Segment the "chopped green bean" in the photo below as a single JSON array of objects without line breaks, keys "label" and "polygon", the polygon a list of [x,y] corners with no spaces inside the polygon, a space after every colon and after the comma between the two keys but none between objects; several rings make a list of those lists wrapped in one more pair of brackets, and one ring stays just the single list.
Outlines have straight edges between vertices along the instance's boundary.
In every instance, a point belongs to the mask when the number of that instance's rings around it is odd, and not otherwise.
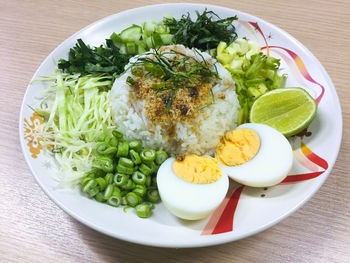
[{"label": "chopped green bean", "polygon": [[96,141],[99,142],[103,142],[104,141],[106,136],[104,134],[100,134],[96,137]]},{"label": "chopped green bean", "polygon": [[156,188],[157,186],[157,178],[155,175],[153,178],[152,176],[152,181],[151,185],[155,186]]},{"label": "chopped green bean", "polygon": [[120,192],[122,197],[126,196],[126,194],[130,191],[128,190],[121,190],[121,192]]},{"label": "chopped green bean", "polygon": [[87,191],[87,193],[91,199],[93,197],[99,192],[99,188],[97,187],[93,188],[92,188]]},{"label": "chopped green bean", "polygon": [[94,180],[96,179],[93,179],[89,181],[82,189],[82,191],[86,193],[90,190],[97,187],[97,183],[98,185],[97,181]]},{"label": "chopped green bean", "polygon": [[142,202],[149,205],[152,210],[156,207],[155,206],[154,203],[146,201],[147,202]]},{"label": "chopped green bean", "polygon": [[119,173],[128,174],[126,175],[131,175],[134,171],[135,170],[131,167],[126,167],[122,165],[119,163],[117,166],[117,172]]},{"label": "chopped green bean", "polygon": [[82,180],[81,185],[82,183],[82,187],[84,187],[89,181],[93,179],[93,178],[89,176],[85,176]]},{"label": "chopped green bean", "polygon": [[106,187],[106,188],[104,192],[104,196],[103,196],[105,200],[108,200],[113,194],[114,190],[114,186],[110,184]]},{"label": "chopped green bean", "polygon": [[121,196],[121,191],[119,187],[115,186],[113,188],[113,194],[111,195],[116,196]]},{"label": "chopped green bean", "polygon": [[104,196],[105,195],[101,192],[98,192],[95,197],[95,200],[99,202],[104,202],[105,201]]},{"label": "chopped green bean", "polygon": [[139,168],[140,171],[147,176],[151,175],[152,171],[152,169],[146,165],[147,164],[142,163]]},{"label": "chopped green bean", "polygon": [[150,202],[155,203],[159,201],[160,201],[160,196],[158,190],[154,189],[152,190],[148,190],[147,193],[147,197]]},{"label": "chopped green bean", "polygon": [[119,196],[113,196],[115,195],[111,196],[107,201],[107,205],[108,204],[114,207],[119,207],[121,204],[121,197]]},{"label": "chopped green bean", "polygon": [[100,191],[103,191],[107,186],[107,184],[104,178],[100,177],[95,179],[97,181]]},{"label": "chopped green bean", "polygon": [[148,175],[147,177],[146,175],[146,180],[145,185],[148,187],[152,186],[151,185],[152,180],[150,175]]},{"label": "chopped green bean", "polygon": [[104,155],[108,155],[113,154],[117,152],[117,148],[115,147],[111,147],[107,148],[104,152]]},{"label": "chopped green bean", "polygon": [[107,184],[112,184],[114,179],[114,174],[112,173],[107,173],[105,177],[105,180]]},{"label": "chopped green bean", "polygon": [[125,184],[121,186],[123,189],[130,190],[134,188],[135,186],[134,182],[130,179],[128,179]]},{"label": "chopped green bean", "polygon": [[155,161],[158,165],[161,165],[164,161],[168,159],[168,156],[166,152],[161,150],[160,150],[156,152],[156,156]]},{"label": "chopped green bean", "polygon": [[96,144],[96,150],[98,153],[103,155],[106,149],[110,147],[109,146],[106,142],[100,142]]},{"label": "chopped green bean", "polygon": [[128,142],[121,142],[118,144],[117,157],[127,157],[128,155],[129,150],[129,146]]},{"label": "chopped green bean", "polygon": [[142,204],[138,204],[135,208],[136,214],[141,218],[146,218],[150,217],[152,210],[152,208],[146,203],[140,203]]},{"label": "chopped green bean", "polygon": [[129,144],[129,148],[139,153],[141,152],[142,148],[140,141],[134,140],[135,141],[130,141]]},{"label": "chopped green bean", "polygon": [[124,185],[127,181],[128,180],[128,176],[124,174],[118,173],[116,174],[115,174],[114,178],[114,182],[116,186],[120,186]]},{"label": "chopped green bean", "polygon": [[106,156],[101,156],[97,158],[93,165],[96,168],[98,168],[104,171],[105,172],[112,172],[114,168],[113,160],[110,158]]},{"label": "chopped green bean", "polygon": [[132,180],[137,184],[139,184],[144,185],[146,181],[146,176],[142,173],[139,171],[135,171],[137,172],[134,172],[132,176]]},{"label": "chopped green bean", "polygon": [[123,137],[123,133],[120,132],[116,130],[114,130],[113,132],[112,130],[112,135],[118,139],[122,139]]},{"label": "chopped green bean", "polygon": [[156,156],[156,151],[154,149],[148,148],[146,148],[142,150],[140,156],[142,161],[145,162],[150,162],[154,160],[155,160]]},{"label": "chopped green bean", "polygon": [[134,164],[137,164],[135,165],[141,164],[141,159],[139,154],[135,150],[131,149],[129,153],[129,155]]},{"label": "chopped green bean", "polygon": [[121,204],[123,205],[127,205],[126,196],[127,195],[123,196],[122,195]]},{"label": "chopped green bean", "polygon": [[142,197],[146,194],[147,190],[146,186],[142,185],[136,185],[134,189],[132,191]]},{"label": "chopped green bean", "polygon": [[142,201],[142,198],[138,195],[136,193],[130,192],[125,196],[128,206],[129,205],[133,207],[134,207]]},{"label": "chopped green bean", "polygon": [[118,143],[118,139],[114,137],[110,137],[108,141],[108,144],[112,147],[117,147]]},{"label": "chopped green bean", "polygon": [[133,161],[127,158],[123,157],[121,157],[118,162],[118,164],[119,164],[125,167],[131,167],[131,169],[134,165]]}]

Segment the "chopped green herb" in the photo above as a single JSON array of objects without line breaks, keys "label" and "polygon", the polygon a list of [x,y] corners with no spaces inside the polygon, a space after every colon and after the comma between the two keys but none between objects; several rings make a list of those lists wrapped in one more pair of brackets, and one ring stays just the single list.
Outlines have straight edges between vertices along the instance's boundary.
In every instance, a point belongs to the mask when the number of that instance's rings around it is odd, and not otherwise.
[{"label": "chopped green herb", "polygon": [[166,112],[169,112],[176,90],[183,88],[195,88],[202,83],[209,83],[214,78],[219,78],[217,70],[212,70],[201,54],[197,51],[194,51],[202,57],[202,61],[177,51],[173,50],[160,53],[157,49],[154,52],[150,53],[153,57],[148,56],[138,58],[136,62],[132,64],[134,68],[138,68],[142,65],[148,73],[148,76],[161,79],[162,83],[157,83],[151,87],[158,93],[171,90],[171,92],[166,102]]},{"label": "chopped green herb", "polygon": [[232,23],[239,18],[235,16],[222,19],[215,13],[212,11],[208,11],[205,9],[202,14],[196,11],[197,17],[196,21],[192,21],[188,12],[187,15],[183,15],[179,21],[174,18],[164,18],[163,22],[170,30],[170,34],[173,34],[173,42],[177,44],[182,44],[190,48],[194,47],[204,51],[216,48],[220,41],[231,43],[237,38],[236,30]]},{"label": "chopped green herb", "polygon": [[65,72],[72,73],[80,73],[84,75],[92,73],[108,73],[112,75],[117,75],[121,74],[124,70],[125,65],[128,63],[130,56],[125,54],[121,54],[119,49],[114,43],[111,39],[106,39],[106,44],[101,46],[92,48],[84,43],[83,39],[78,39],[76,45],[70,49],[69,54],[68,60],[63,59],[59,59],[58,68]]}]

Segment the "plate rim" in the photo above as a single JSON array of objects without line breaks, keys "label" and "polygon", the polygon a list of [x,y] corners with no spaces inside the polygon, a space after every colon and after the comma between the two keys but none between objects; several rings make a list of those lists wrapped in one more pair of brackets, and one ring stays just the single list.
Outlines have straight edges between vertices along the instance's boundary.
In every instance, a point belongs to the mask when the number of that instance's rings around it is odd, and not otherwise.
[{"label": "plate rim", "polygon": [[[19,116],[19,136],[22,153],[29,168],[36,181],[47,196],[59,207],[65,212],[79,222],[97,231],[112,237],[120,239],[125,241],[149,246],[160,247],[185,248],[186,247],[202,247],[222,244],[242,239],[261,232],[275,225],[295,212],[304,205],[307,201],[311,199],[324,183],[330,174],[334,166],[339,154],[342,139],[343,129],[343,120],[340,100],[334,85],[329,75],[321,63],[311,52],[308,48],[286,31],[275,25],[259,17],[242,11],[217,5],[194,3],[168,3],[164,4],[146,5],[115,13],[100,19],[82,28],[64,40],[50,52],[40,64],[35,72],[26,88],[23,98]],[[305,198],[284,214],[276,218],[267,224],[257,229],[246,232],[236,237],[230,238],[231,232],[215,235],[215,238],[204,238],[199,242],[191,242],[185,241],[181,244],[174,244],[170,242],[166,244],[162,242],[152,242],[140,241],[128,236],[114,234],[91,222],[65,206],[64,204],[54,198],[48,190],[39,179],[30,161],[25,149],[25,142],[23,138],[23,117],[25,105],[25,98],[27,97],[30,84],[41,68],[46,60],[53,57],[53,53],[68,41],[77,35],[95,26],[121,15],[127,15],[127,13],[150,7],[156,7],[184,6],[184,5],[193,7],[204,8],[206,7],[211,8],[220,9],[233,12],[238,12],[244,15],[253,17],[264,22],[270,27],[274,28],[280,33],[284,34],[288,39],[293,41],[301,49],[318,64],[318,68],[321,69],[323,76],[330,87],[332,87],[331,92],[334,97],[337,110],[339,111],[339,142],[336,146],[336,154],[334,160],[327,160],[329,164],[329,168],[324,173],[320,181]]]}]

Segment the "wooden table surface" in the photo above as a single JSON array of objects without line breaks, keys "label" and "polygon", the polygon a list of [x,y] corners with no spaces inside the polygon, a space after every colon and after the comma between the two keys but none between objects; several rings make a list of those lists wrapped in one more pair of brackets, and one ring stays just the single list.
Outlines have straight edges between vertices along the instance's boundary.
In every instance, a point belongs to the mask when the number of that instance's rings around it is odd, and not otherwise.
[{"label": "wooden table surface", "polygon": [[192,249],[169,249],[149,247],[129,243],[106,236],[91,229],[73,219],[56,206],[42,191],[29,171],[21,152],[18,133],[18,119],[20,107],[27,85],[38,66],[55,47],[79,29],[99,19],[117,12],[136,7],[164,2],[151,0],[123,1],[114,0],[90,1],[62,0],[58,1],[30,0],[0,0],[0,91],[0,153],[0,262],[235,262],[350,262],[350,175],[349,171],[350,149],[350,89],[349,85],[350,67],[350,0],[278,1],[269,0],[257,1],[251,0],[239,1],[219,0],[206,2],[236,9],[258,16],[282,28],[306,45],[321,62],[328,72],[334,83],[342,104],[344,127],[342,146],[336,163],[327,181],[309,202],[283,222],[259,234],[239,241],[212,247]]}]

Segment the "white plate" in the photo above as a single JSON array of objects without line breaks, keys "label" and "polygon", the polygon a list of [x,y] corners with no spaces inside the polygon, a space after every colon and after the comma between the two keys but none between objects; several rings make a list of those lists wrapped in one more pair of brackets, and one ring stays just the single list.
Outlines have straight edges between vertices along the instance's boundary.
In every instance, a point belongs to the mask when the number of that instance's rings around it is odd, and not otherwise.
[{"label": "white plate", "polygon": [[81,38],[90,45],[100,44],[114,32],[118,32],[130,25],[153,19],[160,21],[165,14],[172,14],[177,18],[189,11],[193,19],[195,10],[203,11],[206,6],[222,17],[238,15],[237,30],[239,37],[247,37],[252,40],[257,41],[263,46],[270,46],[264,52],[268,51],[273,56],[281,58],[282,71],[289,74],[286,86],[300,86],[305,88],[316,98],[319,105],[317,116],[309,128],[312,136],[295,137],[291,140],[295,156],[291,176],[287,177],[288,183],[267,189],[242,187],[233,183],[225,200],[218,210],[210,217],[200,221],[188,222],[180,220],[169,213],[162,204],[157,206],[152,217],[148,219],[140,219],[131,210],[127,212],[86,198],[76,190],[58,189],[56,183],[51,177],[59,172],[51,157],[43,152],[40,139],[35,128],[42,119],[27,106],[37,107],[40,102],[36,98],[36,94],[46,87],[47,83],[37,83],[28,86],[21,109],[19,126],[21,146],[27,163],[40,186],[51,199],[66,212],[79,221],[96,230],[117,238],[141,244],[166,247],[195,247],[219,244],[240,239],[254,234],[274,225],[294,212],[310,198],[321,186],[329,174],[338,155],[342,133],[342,121],[340,105],[335,89],[326,71],[310,51],[298,41],[284,31],[265,21],[251,15],[227,8],[207,5],[187,4],[166,4],[149,6],[133,9],[110,16],[94,23],[81,30],[62,43],[45,59],[33,76],[34,80],[45,74],[54,72],[54,61],[67,56],[69,48],[76,44],[76,39]]}]

